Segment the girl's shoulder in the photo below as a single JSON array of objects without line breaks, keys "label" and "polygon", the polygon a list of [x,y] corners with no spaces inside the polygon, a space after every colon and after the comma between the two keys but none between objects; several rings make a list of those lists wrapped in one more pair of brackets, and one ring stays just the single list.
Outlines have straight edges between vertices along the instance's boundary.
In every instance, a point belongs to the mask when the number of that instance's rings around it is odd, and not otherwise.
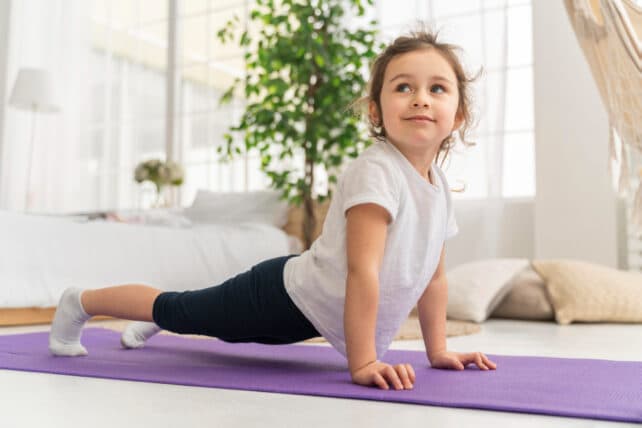
[{"label": "girl's shoulder", "polygon": [[345,170],[380,169],[394,171],[398,169],[393,154],[385,146],[386,143],[382,142],[375,142],[368,147],[355,159],[349,163]]},{"label": "girl's shoulder", "polygon": [[392,155],[382,145],[383,143],[374,143],[365,150],[355,159],[348,164],[341,175],[343,179],[354,179],[359,176],[365,177],[374,176],[384,176],[394,178],[394,181],[398,181],[401,173],[399,166]]},{"label": "girl's shoulder", "polygon": [[365,150],[347,166],[341,175],[338,184],[338,191],[333,198],[333,201],[337,200],[341,207],[341,212],[345,213],[351,206],[366,203],[373,203],[383,206],[390,214],[394,222],[398,210],[403,191],[401,172],[397,163],[386,153],[385,148],[381,147],[380,143],[374,143]]}]

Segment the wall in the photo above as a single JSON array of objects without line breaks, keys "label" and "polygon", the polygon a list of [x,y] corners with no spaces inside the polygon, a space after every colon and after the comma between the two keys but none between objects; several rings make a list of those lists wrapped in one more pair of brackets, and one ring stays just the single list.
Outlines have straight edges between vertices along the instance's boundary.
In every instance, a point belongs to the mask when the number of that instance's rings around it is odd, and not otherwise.
[{"label": "wall", "polygon": [[537,192],[534,209],[535,244],[534,255],[539,258],[556,257],[572,257],[611,266],[618,266],[618,224],[616,214],[616,198],[608,171],[608,122],[599,95],[568,18],[562,1],[533,1],[533,12],[535,125],[537,174],[536,181]]},{"label": "wall", "polygon": [[607,166],[608,142],[608,121],[596,87],[569,21],[562,1],[533,1],[534,85],[537,195],[533,201],[454,201],[460,233],[447,244],[447,268],[473,260],[498,257],[551,258],[558,257],[580,259],[614,267],[626,268],[626,238],[623,203],[618,200],[612,188]]},{"label": "wall", "polygon": [[[9,44],[9,30],[10,12],[11,0],[1,0],[0,3],[0,189],[2,189],[2,182],[3,172],[1,167],[3,158],[4,136],[6,103],[9,97],[8,67],[7,60],[9,56],[8,48]],[[4,195],[0,193],[0,207],[3,206]]]},{"label": "wall", "polygon": [[492,258],[515,257],[533,259],[534,237],[533,201],[529,200],[455,200],[454,207],[460,233],[446,243],[446,259],[445,263],[447,269],[469,261]]}]

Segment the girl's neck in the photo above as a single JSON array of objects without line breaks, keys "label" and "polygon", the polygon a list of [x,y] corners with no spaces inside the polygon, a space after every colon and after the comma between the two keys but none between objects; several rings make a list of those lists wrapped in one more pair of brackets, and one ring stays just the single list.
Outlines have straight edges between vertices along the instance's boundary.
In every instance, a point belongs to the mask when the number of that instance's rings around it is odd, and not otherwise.
[{"label": "girl's neck", "polygon": [[427,151],[423,150],[413,150],[388,140],[388,143],[393,145],[409,162],[422,178],[426,179],[429,182],[434,185],[434,175],[431,171],[431,167],[437,154],[439,147],[436,147],[436,149]]}]

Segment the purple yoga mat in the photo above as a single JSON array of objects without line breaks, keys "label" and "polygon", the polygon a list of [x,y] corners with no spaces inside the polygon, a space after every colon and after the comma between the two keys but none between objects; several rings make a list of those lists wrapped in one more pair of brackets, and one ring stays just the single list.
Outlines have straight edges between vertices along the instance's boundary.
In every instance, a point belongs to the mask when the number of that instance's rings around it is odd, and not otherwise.
[{"label": "purple yoga mat", "polygon": [[39,372],[184,385],[385,401],[553,415],[633,422],[642,422],[642,362],[507,356],[490,356],[498,365],[497,371],[483,371],[470,367],[463,371],[429,369],[424,352],[390,350],[384,359],[391,363],[407,362],[412,364],[417,374],[414,390],[397,391],[358,386],[351,383],[345,359],[330,347],[287,345],[231,344],[215,340],[158,335],[149,340],[143,349],[127,350],[120,348],[119,333],[106,329],[88,328],[83,331],[83,344],[89,349],[89,356],[73,358],[50,356],[47,349],[48,333],[36,333],[0,336],[0,368]]}]

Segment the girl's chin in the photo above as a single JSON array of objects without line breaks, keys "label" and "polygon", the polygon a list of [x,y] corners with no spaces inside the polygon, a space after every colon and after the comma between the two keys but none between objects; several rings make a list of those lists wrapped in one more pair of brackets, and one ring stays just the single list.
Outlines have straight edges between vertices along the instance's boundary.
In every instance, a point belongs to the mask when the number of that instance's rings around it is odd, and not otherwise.
[{"label": "girl's chin", "polygon": [[405,146],[411,148],[423,147],[428,148],[440,145],[442,140],[436,139],[432,136],[424,135],[425,134],[419,135],[407,135],[402,138],[389,137],[388,140],[392,142],[397,146]]},{"label": "girl's chin", "polygon": [[411,138],[407,140],[409,145],[417,147],[417,146],[428,147],[439,144],[438,142],[434,142],[434,139],[417,137],[418,138]]},{"label": "girl's chin", "polygon": [[423,141],[410,141],[412,142],[407,142],[399,144],[397,143],[393,143],[396,147],[402,151],[406,151],[411,152],[416,154],[420,154],[424,152],[430,152],[438,148],[438,144],[433,144],[429,142]]}]

